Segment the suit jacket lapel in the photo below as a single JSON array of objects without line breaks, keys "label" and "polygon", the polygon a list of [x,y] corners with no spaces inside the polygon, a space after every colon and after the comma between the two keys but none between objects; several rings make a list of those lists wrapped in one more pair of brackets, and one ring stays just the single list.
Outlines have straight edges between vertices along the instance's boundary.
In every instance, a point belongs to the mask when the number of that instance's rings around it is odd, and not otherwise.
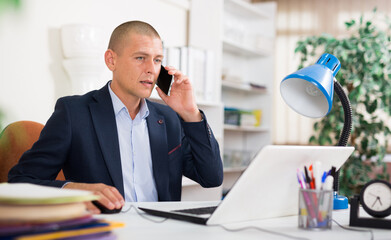
[{"label": "suit jacket lapel", "polygon": [[110,95],[106,84],[102,89],[98,90],[93,97],[95,98],[96,102],[92,102],[89,106],[95,130],[102,152],[106,165],[115,187],[119,190],[119,191],[124,197],[124,191],[122,174],[120,154],[119,143],[117,129],[114,112]]},{"label": "suit jacket lapel", "polygon": [[149,136],[151,151],[153,170],[156,185],[158,193],[159,200],[169,200],[169,181],[168,158],[168,148],[166,130],[166,126],[164,117],[158,113],[155,107],[148,101],[147,101],[149,112],[149,116],[147,117],[147,121]]}]

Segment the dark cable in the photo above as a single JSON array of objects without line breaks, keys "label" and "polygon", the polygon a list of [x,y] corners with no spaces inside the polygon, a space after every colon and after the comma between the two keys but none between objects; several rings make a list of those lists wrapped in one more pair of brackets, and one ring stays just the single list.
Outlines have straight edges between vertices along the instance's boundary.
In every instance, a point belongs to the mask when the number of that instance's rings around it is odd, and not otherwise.
[{"label": "dark cable", "polygon": [[[294,236],[278,232],[273,231],[258,227],[253,226],[245,227],[234,229],[230,229],[224,226],[224,225],[217,224],[215,225],[208,225],[211,226],[215,226],[220,227],[229,232],[236,232],[246,230],[253,229],[267,233],[284,237],[292,239],[303,240],[310,240],[307,238]],[[150,218],[146,217],[144,213],[137,209],[137,207],[130,205],[129,209],[122,210],[121,213],[126,213],[132,209],[133,208],[134,208],[137,214],[147,220],[151,221],[155,223],[162,223],[169,219],[167,218],[162,219],[164,220],[158,221],[157,220]],[[332,219],[333,222],[335,223],[340,227],[345,230],[355,231],[362,232],[367,232],[371,234],[371,240],[374,240],[373,230],[356,229],[354,228],[345,227],[338,223],[336,220]]]},{"label": "dark cable", "polygon": [[142,212],[136,207],[132,205],[131,204],[129,208],[125,210],[121,210],[121,213],[126,213],[132,209],[133,208],[134,208],[137,214],[143,218],[152,222],[157,223],[162,223],[169,219],[167,218],[163,218],[163,220],[157,220],[144,216],[147,215],[143,212]]},{"label": "dark cable", "polygon": [[216,225],[209,225],[212,226],[216,226],[220,227],[229,232],[236,232],[250,229],[254,229],[259,231],[267,233],[284,237],[292,239],[303,240],[309,240],[308,238],[298,237],[282,233],[265,229],[263,228],[253,226],[245,227],[234,229],[230,229],[222,225],[218,224]]},{"label": "dark cable", "polygon": [[347,227],[345,227],[338,223],[336,220],[332,219],[332,221],[338,225],[340,227],[345,230],[353,231],[364,232],[369,232],[371,234],[371,238],[369,239],[373,240],[374,238],[373,231],[371,230],[359,229]]}]

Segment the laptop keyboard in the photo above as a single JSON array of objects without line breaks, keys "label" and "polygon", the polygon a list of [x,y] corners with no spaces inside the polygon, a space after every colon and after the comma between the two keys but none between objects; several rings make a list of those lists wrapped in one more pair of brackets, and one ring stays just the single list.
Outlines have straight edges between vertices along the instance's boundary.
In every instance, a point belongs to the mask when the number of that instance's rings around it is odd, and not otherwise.
[{"label": "laptop keyboard", "polygon": [[212,207],[207,207],[195,208],[187,209],[175,210],[172,212],[177,212],[193,214],[197,215],[208,214],[212,214],[215,210],[218,207],[216,206],[210,206]]}]

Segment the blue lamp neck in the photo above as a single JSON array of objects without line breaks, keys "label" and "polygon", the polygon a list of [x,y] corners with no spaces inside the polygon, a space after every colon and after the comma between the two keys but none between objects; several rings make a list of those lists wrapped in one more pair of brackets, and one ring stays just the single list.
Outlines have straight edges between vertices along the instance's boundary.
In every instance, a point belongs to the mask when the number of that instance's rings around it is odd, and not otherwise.
[{"label": "blue lamp neck", "polygon": [[330,69],[332,72],[334,77],[335,77],[340,68],[340,61],[334,56],[330,54],[326,53],[325,53],[318,59],[317,64],[323,65]]}]

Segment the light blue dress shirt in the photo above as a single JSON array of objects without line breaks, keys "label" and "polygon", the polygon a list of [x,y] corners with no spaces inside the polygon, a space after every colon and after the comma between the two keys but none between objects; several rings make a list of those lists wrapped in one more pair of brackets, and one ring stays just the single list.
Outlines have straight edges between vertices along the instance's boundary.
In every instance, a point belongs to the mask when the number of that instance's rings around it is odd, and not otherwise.
[{"label": "light blue dress shirt", "polygon": [[132,120],[126,107],[111,89],[110,83],[108,87],[113,104],[117,127],[119,141],[122,172],[124,185],[125,201],[130,202],[158,201],[157,191],[153,174],[151,153],[148,129],[146,119],[149,114],[149,111],[145,99],[142,99],[140,109],[135,118]]}]

